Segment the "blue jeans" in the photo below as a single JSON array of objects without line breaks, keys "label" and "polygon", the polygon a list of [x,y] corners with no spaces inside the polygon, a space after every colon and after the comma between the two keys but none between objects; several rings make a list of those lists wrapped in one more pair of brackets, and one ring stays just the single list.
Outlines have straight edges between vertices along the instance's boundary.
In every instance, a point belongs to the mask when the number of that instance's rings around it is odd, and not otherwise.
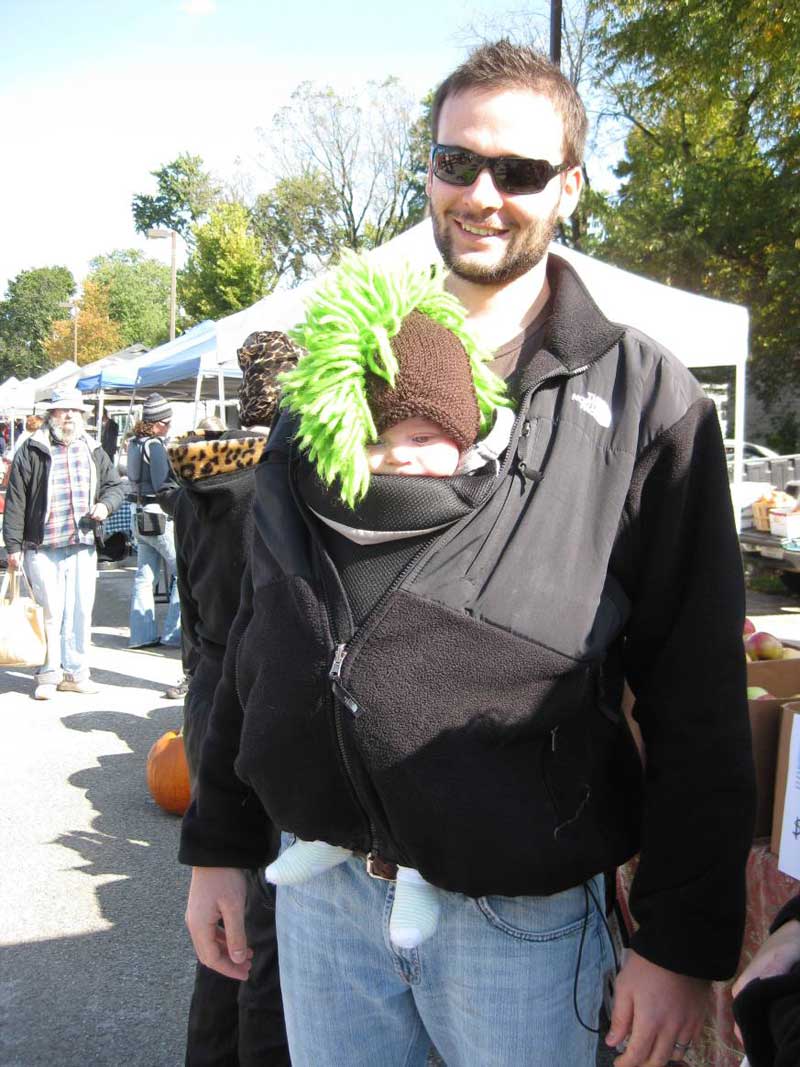
[{"label": "blue jeans", "polygon": [[24,550],[24,568],[35,599],[43,607],[47,649],[46,662],[35,671],[37,684],[58,684],[65,675],[69,679],[78,682],[87,680],[89,676],[88,658],[91,641],[91,622],[97,576],[96,553],[94,545],[75,545],[59,548],[42,547]]},{"label": "blue jeans", "polygon": [[179,596],[176,578],[176,557],[174,541],[174,523],[168,519],[164,534],[153,536],[134,535],[137,545],[137,569],[133,584],[130,613],[130,630],[129,647],[138,647],[153,643],[158,639],[158,633],[155,614],[154,587],[162,560],[165,561],[170,593],[169,603],[161,637],[161,644],[179,647],[181,641]]},{"label": "blue jeans", "polygon": [[[362,861],[355,858],[301,885],[277,888],[278,947],[286,1023],[292,1067],[423,1067],[432,1042],[450,1067],[594,1067],[598,1037],[580,1025],[573,1006],[575,976],[578,969],[577,1004],[584,1024],[597,1028],[605,974],[612,968],[612,953],[601,917],[592,899],[581,886],[550,897],[491,897],[475,899],[442,891],[440,921],[436,933],[416,950],[394,950],[387,931],[395,884],[369,878]],[[601,877],[589,882],[600,905],[604,900]]]}]

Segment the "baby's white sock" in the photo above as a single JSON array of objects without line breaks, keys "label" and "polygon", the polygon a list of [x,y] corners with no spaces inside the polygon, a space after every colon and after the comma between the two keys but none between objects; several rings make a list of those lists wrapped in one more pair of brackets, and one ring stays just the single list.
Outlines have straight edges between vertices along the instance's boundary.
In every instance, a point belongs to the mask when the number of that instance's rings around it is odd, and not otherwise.
[{"label": "baby's white sock", "polygon": [[409,949],[417,947],[434,933],[438,922],[440,907],[438,890],[424,879],[416,869],[398,866],[395,895],[390,920],[389,930],[391,943],[399,948]]},{"label": "baby's white sock", "polygon": [[308,842],[298,839],[272,863],[266,867],[265,874],[266,879],[276,885],[292,885],[304,882],[340,864],[352,855],[350,850],[319,841]]}]

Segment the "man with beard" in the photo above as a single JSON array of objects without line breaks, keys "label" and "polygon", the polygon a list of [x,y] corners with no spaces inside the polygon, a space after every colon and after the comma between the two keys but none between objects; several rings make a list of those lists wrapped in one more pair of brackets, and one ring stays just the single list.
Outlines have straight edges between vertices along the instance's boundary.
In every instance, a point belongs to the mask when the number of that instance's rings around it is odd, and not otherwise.
[{"label": "man with beard", "polygon": [[95,525],[105,520],[121,504],[123,493],[121,480],[104,450],[85,433],[83,413],[89,409],[78,389],[53,390],[43,425],[30,436],[16,452],[9,479],[3,529],[10,571],[23,566],[35,598],[44,610],[47,651],[46,661],[35,673],[34,699],[51,699],[57,691],[88,695],[100,691],[90,679],[88,658],[91,639],[91,621],[96,585]]},{"label": "man with beard", "polygon": [[[321,840],[361,854],[306,885],[278,888],[276,922],[292,1064],[422,1064],[432,1043],[450,1067],[593,1067],[604,976],[614,965],[597,879],[640,852],[631,905],[638,927],[617,978],[608,1044],[620,1048],[616,1067],[658,1067],[680,1060],[702,1027],[709,982],[734,973],[744,922],[744,869],[752,832],[754,789],[741,636],[745,591],[716,409],[682,365],[656,342],[603,316],[574,270],[547,250],[557,223],[576,210],[581,190],[586,114],[574,88],[542,55],[504,41],[478,48],[436,91],[431,111],[433,140],[427,183],[435,241],[450,272],[447,284],[516,400],[517,416],[495,488],[394,578],[374,613],[355,629],[327,572],[325,554],[308,546],[308,515],[295,522],[296,443],[286,414],[274,429],[256,486],[252,574],[232,633],[199,774],[196,800],[184,822],[181,858],[195,867],[186,920],[202,962],[241,979],[251,966],[242,920],[245,868],[260,865],[269,822],[305,840]],[[398,865],[412,866],[442,891],[440,925],[424,944],[408,952],[391,946],[386,931]],[[646,756],[643,766],[621,708],[625,680],[633,693]],[[314,713],[297,726],[288,711],[287,677],[306,694]],[[283,634],[268,629],[270,616],[307,649],[304,669],[281,653]],[[269,515],[279,515],[293,537],[270,528]],[[299,728],[305,751],[291,747]],[[367,669],[388,658],[391,670]]]}]

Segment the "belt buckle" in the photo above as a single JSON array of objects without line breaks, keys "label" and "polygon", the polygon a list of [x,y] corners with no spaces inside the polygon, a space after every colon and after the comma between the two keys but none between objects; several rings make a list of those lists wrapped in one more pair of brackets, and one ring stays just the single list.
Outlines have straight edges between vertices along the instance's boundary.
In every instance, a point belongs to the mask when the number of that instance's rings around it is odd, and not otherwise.
[{"label": "belt buckle", "polygon": [[397,874],[397,865],[383,860],[372,852],[366,854],[365,861],[366,871],[369,876],[378,880],[395,881]]}]

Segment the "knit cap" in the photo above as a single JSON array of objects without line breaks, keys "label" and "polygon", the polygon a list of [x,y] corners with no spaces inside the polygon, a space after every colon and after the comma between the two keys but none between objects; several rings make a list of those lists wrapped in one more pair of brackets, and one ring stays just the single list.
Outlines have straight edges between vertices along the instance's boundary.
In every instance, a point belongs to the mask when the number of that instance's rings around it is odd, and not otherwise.
[{"label": "knit cap", "polygon": [[468,355],[461,341],[449,330],[421,312],[413,309],[403,321],[399,331],[389,342],[399,367],[393,388],[386,379],[373,374],[368,375],[367,393],[369,406],[378,435],[388,428],[407,418],[423,416],[441,427],[463,452],[475,442],[479,433],[480,413]]},{"label": "knit cap", "polygon": [[285,334],[278,331],[256,331],[248,336],[237,353],[238,360],[243,376],[239,392],[240,423],[246,427],[271,425],[277,406],[280,393],[280,385],[277,379],[278,374],[289,370],[296,364],[301,352]]},{"label": "knit cap", "polygon": [[144,422],[150,423],[165,422],[170,422],[172,418],[172,409],[170,405],[162,395],[158,393],[152,393],[144,401],[142,417]]},{"label": "knit cap", "polygon": [[296,440],[328,487],[338,480],[340,497],[352,508],[368,491],[370,476],[366,447],[378,441],[382,430],[417,414],[437,423],[463,451],[492,426],[496,407],[509,406],[503,382],[488,369],[489,354],[482,352],[466,326],[466,310],[454,296],[444,290],[441,267],[419,268],[405,263],[388,270],[373,267],[368,257],[345,254],[339,267],[316,289],[306,307],[306,319],[288,334],[305,352],[294,369],[280,376],[283,406],[298,417]]}]

